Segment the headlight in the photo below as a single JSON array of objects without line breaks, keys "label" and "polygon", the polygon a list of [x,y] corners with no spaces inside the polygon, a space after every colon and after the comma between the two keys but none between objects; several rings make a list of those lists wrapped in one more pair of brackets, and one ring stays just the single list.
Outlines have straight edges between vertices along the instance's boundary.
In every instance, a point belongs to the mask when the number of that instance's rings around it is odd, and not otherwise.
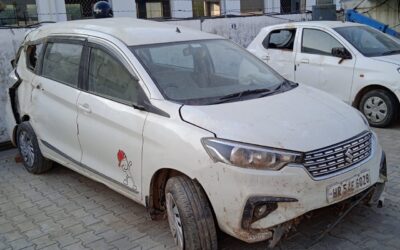
[{"label": "headlight", "polygon": [[221,162],[235,166],[240,167],[253,169],[274,170],[278,170],[290,163],[301,163],[302,155],[301,153],[282,150],[252,145],[220,139],[210,138],[204,138],[202,141],[203,145],[210,156],[215,162]]}]

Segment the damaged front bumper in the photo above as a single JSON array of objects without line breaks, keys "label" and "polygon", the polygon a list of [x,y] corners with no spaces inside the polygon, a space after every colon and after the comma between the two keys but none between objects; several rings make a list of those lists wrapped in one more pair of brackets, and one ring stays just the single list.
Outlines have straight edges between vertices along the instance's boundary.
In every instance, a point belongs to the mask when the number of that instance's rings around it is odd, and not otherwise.
[{"label": "damaged front bumper", "polygon": [[[241,240],[250,243],[268,240],[277,242],[282,235],[289,231],[291,227],[298,223],[300,217],[308,212],[344,201],[373,188],[368,197],[369,204],[383,204],[384,188],[387,180],[386,161],[381,148],[376,141],[371,158],[349,171],[333,177],[321,180],[313,180],[303,167],[298,165],[288,166],[279,171],[268,171],[262,172],[233,167],[218,163],[214,169],[218,173],[212,176],[208,175],[210,185],[204,187],[212,205],[221,230]],[[341,199],[331,202],[327,201],[327,187],[366,171],[370,171],[370,185]]]}]

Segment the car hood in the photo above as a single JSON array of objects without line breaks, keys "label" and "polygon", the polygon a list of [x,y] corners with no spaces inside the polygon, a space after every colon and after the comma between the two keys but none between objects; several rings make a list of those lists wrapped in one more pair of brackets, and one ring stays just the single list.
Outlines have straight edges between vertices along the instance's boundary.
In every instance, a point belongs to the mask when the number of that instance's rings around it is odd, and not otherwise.
[{"label": "car hood", "polygon": [[400,66],[400,54],[396,54],[396,55],[383,56],[379,57],[373,57],[372,59],[379,61],[380,61],[393,64],[398,65]]},{"label": "car hood", "polygon": [[205,106],[181,106],[181,117],[185,121],[215,133],[217,137],[252,144],[305,152],[328,146],[343,141],[369,129],[362,119],[357,110],[332,96],[316,89],[300,85],[296,88],[286,92],[257,99]]}]

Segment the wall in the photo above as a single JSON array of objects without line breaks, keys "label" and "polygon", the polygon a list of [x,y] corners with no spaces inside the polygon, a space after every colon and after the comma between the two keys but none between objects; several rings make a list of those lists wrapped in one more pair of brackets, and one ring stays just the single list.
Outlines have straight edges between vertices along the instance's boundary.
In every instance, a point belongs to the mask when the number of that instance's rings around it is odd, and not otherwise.
[{"label": "wall", "polygon": [[[169,21],[166,23],[180,25],[216,34],[228,38],[241,45],[246,47],[258,33],[261,28],[265,26],[291,21],[300,21],[311,17],[304,14],[300,15],[280,15],[275,17],[267,16],[242,17],[230,18],[207,19],[202,22],[198,20]],[[26,31],[25,29],[0,29],[0,114],[0,143],[8,140],[9,138],[5,130],[4,113],[6,98],[6,91],[11,83],[7,82],[9,73],[12,69],[10,63],[11,59],[13,59],[18,48],[25,35]]]},{"label": "wall", "polygon": [[15,56],[20,44],[23,39],[25,35],[26,31],[25,29],[0,29],[0,92],[0,143],[4,142],[9,140],[9,136],[6,131],[5,126],[4,116],[5,112],[5,105],[7,97],[7,90],[11,83],[8,80],[8,75],[12,69],[10,62]]},{"label": "wall", "polygon": [[311,14],[298,14],[294,15],[265,16],[225,18],[206,19],[202,22],[198,20],[167,21],[166,23],[180,25],[192,28],[219,35],[232,40],[242,46],[245,47],[251,42],[258,33],[262,27],[282,23],[293,21],[300,21],[311,20]]}]

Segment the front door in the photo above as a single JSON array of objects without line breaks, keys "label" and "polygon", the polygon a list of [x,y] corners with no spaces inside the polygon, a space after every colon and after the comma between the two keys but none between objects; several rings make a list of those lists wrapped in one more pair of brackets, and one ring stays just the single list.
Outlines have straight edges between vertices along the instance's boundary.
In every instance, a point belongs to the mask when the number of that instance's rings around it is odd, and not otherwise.
[{"label": "front door", "polygon": [[317,29],[313,29],[303,28],[301,47],[296,56],[296,62],[295,81],[304,84],[323,90],[335,96],[348,103],[350,102],[350,95],[354,69],[355,63],[355,59],[354,54],[352,59],[343,60],[332,55],[332,49],[338,47],[342,48],[344,47],[337,39],[327,32]]},{"label": "front door", "polygon": [[92,171],[115,183],[127,188],[139,197],[141,189],[142,139],[143,128],[147,113],[133,108],[133,104],[137,104],[139,89],[138,81],[127,69],[117,55],[108,49],[88,43],[88,55],[90,59],[86,80],[86,91],[83,91],[78,100],[78,117],[79,139],[83,151],[81,163]]},{"label": "front door", "polygon": [[[32,84],[34,87],[32,93],[32,117],[31,121],[39,140],[46,146],[44,152],[63,162],[67,158],[72,159],[79,162],[81,155],[81,150],[78,139],[77,132],[77,110],[76,105],[78,97],[81,92],[78,88],[80,65],[83,46],[83,41],[75,40],[64,40],[59,42],[56,40],[49,40],[44,51],[41,73],[33,79]],[[64,157],[60,159],[60,154]]]},{"label": "front door", "polygon": [[295,54],[293,50],[295,41],[296,33],[296,29],[280,29],[271,31],[263,41],[262,51],[259,57],[270,66],[284,77],[289,80],[294,81],[294,66]]}]

